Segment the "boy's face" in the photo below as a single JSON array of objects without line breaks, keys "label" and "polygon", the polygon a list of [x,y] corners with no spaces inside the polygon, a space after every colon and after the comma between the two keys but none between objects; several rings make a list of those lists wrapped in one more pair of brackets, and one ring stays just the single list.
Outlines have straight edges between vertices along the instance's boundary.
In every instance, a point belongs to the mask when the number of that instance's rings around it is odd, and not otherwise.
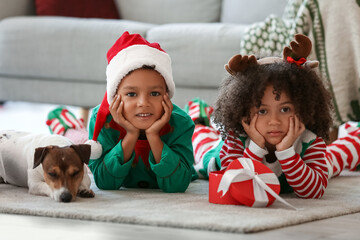
[{"label": "boy's face", "polygon": [[149,69],[137,69],[122,79],[118,89],[117,94],[121,95],[121,98],[124,104],[123,115],[133,126],[141,130],[144,130],[148,128],[163,115],[164,111],[162,104],[166,90],[166,86],[164,78],[155,70]]},{"label": "boy's face", "polygon": [[280,95],[280,99],[276,100],[276,94],[272,91],[274,91],[273,86],[268,86],[265,91],[259,108],[253,107],[251,110],[251,120],[257,112],[258,118],[256,122],[255,126],[257,130],[265,139],[266,143],[274,146],[279,143],[280,143],[287,133],[289,129],[290,121],[290,117],[295,116],[295,108],[292,102],[288,96],[283,92]]}]

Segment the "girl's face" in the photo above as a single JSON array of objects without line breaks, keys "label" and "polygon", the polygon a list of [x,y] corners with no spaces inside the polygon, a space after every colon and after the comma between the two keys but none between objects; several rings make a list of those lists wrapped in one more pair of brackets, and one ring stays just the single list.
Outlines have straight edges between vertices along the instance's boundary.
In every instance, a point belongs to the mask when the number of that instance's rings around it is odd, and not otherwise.
[{"label": "girl's face", "polygon": [[137,69],[122,79],[118,89],[117,94],[121,95],[121,99],[124,104],[123,115],[133,126],[141,130],[144,130],[148,128],[163,115],[164,111],[162,104],[162,102],[166,93],[166,86],[164,78],[155,70],[149,69]]},{"label": "girl's face", "polygon": [[251,120],[257,112],[258,118],[255,124],[257,130],[265,139],[267,145],[274,146],[281,142],[287,133],[289,129],[290,117],[295,116],[295,108],[290,98],[283,91],[280,95],[280,99],[276,100],[276,94],[273,93],[274,89],[272,85],[271,85],[266,88],[259,108],[253,107],[251,110]]}]

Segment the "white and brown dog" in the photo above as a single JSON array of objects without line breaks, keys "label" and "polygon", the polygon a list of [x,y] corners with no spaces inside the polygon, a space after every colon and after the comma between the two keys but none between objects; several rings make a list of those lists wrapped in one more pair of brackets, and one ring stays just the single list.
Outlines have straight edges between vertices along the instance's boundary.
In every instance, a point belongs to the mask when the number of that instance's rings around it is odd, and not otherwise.
[{"label": "white and brown dog", "polygon": [[77,196],[89,198],[94,197],[94,193],[90,188],[91,181],[85,164],[88,164],[91,150],[90,145],[85,144],[73,145],[71,141],[65,137],[58,135],[37,134],[14,131],[0,131],[0,181],[14,185],[29,188],[29,193],[36,195],[45,195],[50,197],[57,201],[64,202],[69,202],[75,200]]}]

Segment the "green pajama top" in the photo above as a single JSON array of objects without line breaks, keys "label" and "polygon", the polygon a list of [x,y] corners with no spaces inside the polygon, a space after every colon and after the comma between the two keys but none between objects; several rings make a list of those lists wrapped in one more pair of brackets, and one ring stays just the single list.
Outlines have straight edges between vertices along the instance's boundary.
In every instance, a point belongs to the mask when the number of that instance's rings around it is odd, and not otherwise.
[{"label": "green pajama top", "polygon": [[[123,157],[122,140],[126,134],[125,130],[115,123],[112,119],[111,113],[107,117],[106,122],[101,130],[97,140],[102,144],[103,150],[102,156],[98,159],[91,159],[89,163],[89,167],[93,174],[96,185],[101,189],[112,190],[116,190],[121,187],[134,188],[159,188],[166,192],[184,192],[190,184],[192,173],[192,166],[194,162],[192,142],[192,136],[194,129],[194,124],[190,117],[181,109],[178,106],[174,105],[171,117],[168,124],[164,126],[160,133],[160,137],[164,144],[160,162],[156,164],[147,140],[138,140],[134,151],[129,161],[125,163]],[[89,126],[89,138],[92,139],[94,129],[99,106],[93,108]]]}]

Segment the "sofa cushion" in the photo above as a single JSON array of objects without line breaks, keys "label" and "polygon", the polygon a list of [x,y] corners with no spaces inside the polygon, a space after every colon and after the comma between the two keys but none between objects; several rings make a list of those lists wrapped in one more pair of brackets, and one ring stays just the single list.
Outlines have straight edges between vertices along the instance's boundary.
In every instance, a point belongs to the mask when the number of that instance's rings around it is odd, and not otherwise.
[{"label": "sofa cushion", "polygon": [[36,14],[42,16],[65,16],[72,17],[95,18],[99,18],[118,19],[119,15],[114,0],[75,0],[35,0]]},{"label": "sofa cushion", "polygon": [[21,101],[67,105],[79,106],[87,108],[91,108],[99,104],[103,98],[106,90],[106,86],[105,82],[99,83],[73,81],[71,82],[61,81],[56,81],[53,79],[31,78],[15,77],[7,77],[0,74],[0,100],[5,101]]},{"label": "sofa cushion", "polygon": [[121,18],[131,20],[152,23],[158,24],[173,23],[205,22],[218,22],[220,18],[221,6],[221,0],[115,0],[117,4],[119,13]]},{"label": "sofa cushion", "polygon": [[288,0],[223,0],[222,8],[221,13],[221,22],[228,23],[235,23],[250,24],[258,21],[262,21],[271,14],[275,14],[281,17],[287,4]]},{"label": "sofa cushion", "polygon": [[30,78],[59,79],[63,81],[105,82],[105,72],[107,64],[106,55],[107,51],[121,34],[125,31],[132,33],[138,33],[145,36],[147,30],[154,25],[123,20],[89,19],[62,17],[14,17],[0,21],[0,75],[5,75],[17,77],[24,76],[26,80]]},{"label": "sofa cushion", "polygon": [[158,42],[165,51],[169,54],[172,59],[173,73],[176,86],[182,86],[204,88],[217,88],[225,75],[224,65],[226,64],[229,58],[240,51],[240,41],[244,31],[247,26],[238,24],[204,23],[195,23],[191,24],[168,24],[154,27],[149,30],[147,34],[147,39],[151,42]]},{"label": "sofa cushion", "polygon": [[34,2],[29,0],[15,0],[17,1],[11,0],[0,0],[0,20],[4,19],[5,18],[13,16],[30,15],[34,15],[35,11]]}]

